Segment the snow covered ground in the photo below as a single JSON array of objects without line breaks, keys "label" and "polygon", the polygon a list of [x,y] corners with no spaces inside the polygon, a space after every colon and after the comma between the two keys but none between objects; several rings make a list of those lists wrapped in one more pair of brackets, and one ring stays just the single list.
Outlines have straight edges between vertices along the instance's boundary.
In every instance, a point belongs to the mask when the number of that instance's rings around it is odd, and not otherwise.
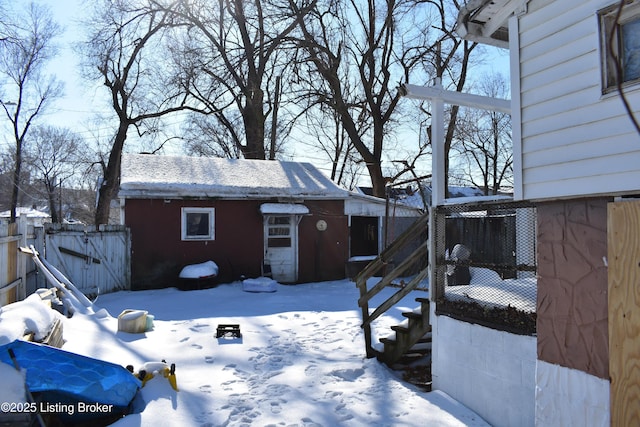
[{"label": "snow covered ground", "polygon": [[[138,292],[120,292],[101,296],[95,304],[108,312],[77,314],[64,321],[65,350],[120,364],[138,367],[147,362],[165,360],[176,365],[178,392],[173,390],[166,379],[160,375],[150,380],[142,390],[136,403],[137,412],[117,421],[116,426],[152,426],[160,425],[207,426],[488,426],[480,417],[442,392],[424,392],[401,380],[397,374],[373,359],[365,359],[360,313],[357,306],[358,292],[353,283],[346,280],[289,286],[278,285],[275,293],[244,293],[241,283],[223,284],[211,289],[194,291],[180,291],[173,288]],[[142,309],[154,316],[154,329],[144,333],[134,334],[118,331],[118,314],[126,309]],[[415,293],[402,301],[399,308],[390,311],[375,324],[374,336],[387,335],[388,327],[402,320],[400,313],[415,308]],[[7,320],[15,311],[5,307],[0,314],[0,342],[10,340],[11,331],[19,322]],[[216,326],[229,323],[241,325],[242,338],[216,338]],[[388,289],[379,298],[379,303],[394,290]],[[41,327],[46,321],[28,323]],[[25,304],[40,304],[33,299]]]},{"label": "snow covered ground", "polygon": [[495,271],[485,268],[470,267],[471,283],[467,285],[448,286],[445,291],[447,300],[456,300],[470,302],[476,302],[487,307],[499,307],[504,308],[508,305],[524,312],[536,312],[537,280],[533,275],[517,279],[507,279],[503,280]]}]

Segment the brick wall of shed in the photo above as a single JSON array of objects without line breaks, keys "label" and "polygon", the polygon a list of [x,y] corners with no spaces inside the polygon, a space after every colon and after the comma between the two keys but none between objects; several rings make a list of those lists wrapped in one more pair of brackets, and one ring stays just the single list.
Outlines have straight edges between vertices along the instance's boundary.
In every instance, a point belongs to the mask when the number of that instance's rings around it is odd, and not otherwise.
[{"label": "brick wall of shed", "polygon": [[594,198],[548,202],[539,204],[537,212],[538,222],[538,268],[537,351],[539,360],[586,372],[606,380],[609,376],[608,347],[607,269],[605,262],[607,252],[607,198]]}]

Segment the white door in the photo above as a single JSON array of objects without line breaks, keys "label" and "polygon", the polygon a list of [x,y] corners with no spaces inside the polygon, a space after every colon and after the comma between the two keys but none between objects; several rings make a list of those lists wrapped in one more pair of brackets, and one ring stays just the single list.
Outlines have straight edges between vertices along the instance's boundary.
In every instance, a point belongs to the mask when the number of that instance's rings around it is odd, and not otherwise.
[{"label": "white door", "polygon": [[297,280],[297,215],[266,215],[264,221],[265,227],[265,264],[270,265],[273,280],[285,283],[291,283]]}]

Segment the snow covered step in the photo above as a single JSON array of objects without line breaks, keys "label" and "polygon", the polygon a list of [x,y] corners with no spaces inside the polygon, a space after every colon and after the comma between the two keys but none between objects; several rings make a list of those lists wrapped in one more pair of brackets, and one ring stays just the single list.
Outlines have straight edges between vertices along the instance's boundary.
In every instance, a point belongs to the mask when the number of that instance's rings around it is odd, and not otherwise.
[{"label": "snow covered step", "polygon": [[429,313],[422,313],[417,309],[410,312],[403,312],[401,315],[407,319],[395,326],[391,326],[391,329],[403,331],[408,330],[412,330],[416,328],[422,329],[426,332],[430,330]]},{"label": "snow covered step", "polygon": [[427,332],[423,337],[418,340],[416,344],[425,343],[431,343],[432,341],[432,336],[431,332]]},{"label": "snow covered step", "polygon": [[[418,340],[416,344],[421,343],[428,343],[432,342],[431,333],[432,332],[427,332],[423,337]],[[396,335],[395,333],[385,337],[383,337],[378,340],[381,342],[394,343],[396,340]]]},{"label": "snow covered step", "polygon": [[430,352],[432,348],[432,343],[430,342],[422,342],[414,345],[409,351],[412,352],[425,352],[429,351]]},{"label": "snow covered step", "polygon": [[410,311],[404,312],[401,315],[407,319],[398,325],[390,326],[395,333],[388,337],[379,339],[383,346],[383,351],[379,354],[378,359],[389,365],[394,363],[402,358],[413,357],[423,357],[430,354],[431,350],[431,333],[432,327],[429,320],[430,310],[429,311],[430,300],[427,298],[416,298],[415,300],[420,303],[420,306]]},{"label": "snow covered step", "polygon": [[415,301],[420,303],[423,312],[429,312],[429,308],[430,302],[429,298],[418,297],[414,299],[416,300]]},{"label": "snow covered step", "polygon": [[408,319],[408,323],[399,325],[400,326],[410,330],[417,328],[425,331],[430,330],[429,313],[424,313],[413,311],[411,312],[403,312],[402,315]]}]

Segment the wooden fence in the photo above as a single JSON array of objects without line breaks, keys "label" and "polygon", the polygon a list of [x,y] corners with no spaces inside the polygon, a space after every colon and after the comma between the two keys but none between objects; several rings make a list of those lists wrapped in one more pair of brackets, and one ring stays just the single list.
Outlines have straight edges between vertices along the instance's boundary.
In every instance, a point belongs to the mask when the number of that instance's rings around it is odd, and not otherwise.
[{"label": "wooden fence", "polygon": [[131,245],[130,232],[125,226],[115,225],[100,226],[97,230],[93,227],[73,225],[47,224],[45,228],[45,256],[47,260],[69,278],[79,290],[89,296],[130,289],[131,285],[130,261]]},{"label": "wooden fence", "polygon": [[47,224],[39,227],[29,224],[26,217],[21,217],[14,223],[0,222],[0,306],[22,300],[39,288],[50,287],[45,281],[43,275],[39,274],[31,258],[18,252],[19,247],[33,245],[53,265],[57,268],[83,292],[95,295],[119,290],[130,289],[130,231],[123,226],[107,226],[96,229],[92,227]]},{"label": "wooden fence", "polygon": [[515,256],[516,240],[516,221],[515,212],[510,214],[493,216],[487,215],[476,217],[450,217],[446,219],[446,238],[447,248],[450,252],[456,244],[460,243],[464,245],[470,250],[474,262],[478,265],[487,265],[496,269],[503,279],[516,277],[516,260]]},{"label": "wooden fence", "polygon": [[29,224],[26,217],[21,217],[14,223],[0,222],[0,306],[21,300],[41,286],[42,279],[38,277],[34,263],[26,256],[19,254],[18,247],[34,245],[38,250],[42,250],[42,229]]}]

